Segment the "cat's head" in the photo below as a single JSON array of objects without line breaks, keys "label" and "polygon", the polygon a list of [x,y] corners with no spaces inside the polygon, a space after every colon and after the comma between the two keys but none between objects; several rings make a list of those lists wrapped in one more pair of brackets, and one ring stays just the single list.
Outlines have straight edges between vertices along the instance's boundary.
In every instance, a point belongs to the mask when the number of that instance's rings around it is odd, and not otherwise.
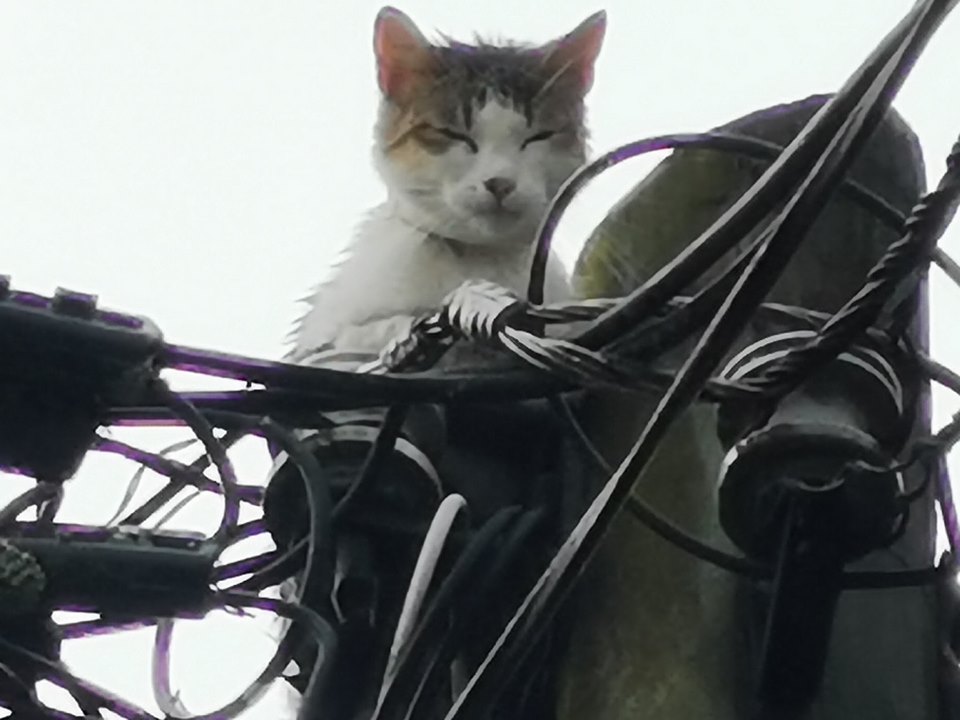
[{"label": "cat's head", "polygon": [[585,159],[587,133],[584,123],[584,97],[592,85],[594,64],[601,47],[606,23],[603,11],[593,15],[568,34],[539,47],[508,44],[429,42],[406,15],[389,6],[381,10],[375,23],[374,46],[382,101],[376,131],[376,165],[404,219],[428,231],[471,244],[500,244],[531,240],[545,209],[560,185]]}]

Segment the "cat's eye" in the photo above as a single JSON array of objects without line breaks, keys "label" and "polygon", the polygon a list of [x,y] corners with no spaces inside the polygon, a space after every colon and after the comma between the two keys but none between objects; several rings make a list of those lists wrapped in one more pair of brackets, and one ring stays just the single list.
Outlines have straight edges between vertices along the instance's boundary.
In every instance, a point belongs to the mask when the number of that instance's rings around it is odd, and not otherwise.
[{"label": "cat's eye", "polygon": [[451,140],[465,144],[471,153],[477,153],[479,149],[477,143],[470,136],[446,127],[428,126],[430,130],[443,136]]},{"label": "cat's eye", "polygon": [[529,145],[536,142],[547,140],[554,136],[557,132],[550,130],[543,130],[526,138],[521,145],[521,149],[525,148]]}]

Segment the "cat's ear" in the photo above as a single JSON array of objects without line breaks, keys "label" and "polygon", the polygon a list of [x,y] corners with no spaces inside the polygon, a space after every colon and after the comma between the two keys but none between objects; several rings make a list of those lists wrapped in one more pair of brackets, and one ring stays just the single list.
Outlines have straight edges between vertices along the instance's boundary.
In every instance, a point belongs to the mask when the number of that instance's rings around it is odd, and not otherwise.
[{"label": "cat's ear", "polygon": [[575,82],[581,93],[585,95],[592,87],[594,75],[594,65],[602,46],[606,28],[606,12],[602,10],[590,16],[569,33],[549,43],[541,49],[544,53],[546,66],[553,74],[566,76]]},{"label": "cat's ear", "polygon": [[398,102],[404,102],[418,82],[422,82],[433,66],[434,58],[431,45],[408,16],[396,8],[385,6],[378,13],[374,26],[374,49],[376,60],[379,86],[384,96]]}]

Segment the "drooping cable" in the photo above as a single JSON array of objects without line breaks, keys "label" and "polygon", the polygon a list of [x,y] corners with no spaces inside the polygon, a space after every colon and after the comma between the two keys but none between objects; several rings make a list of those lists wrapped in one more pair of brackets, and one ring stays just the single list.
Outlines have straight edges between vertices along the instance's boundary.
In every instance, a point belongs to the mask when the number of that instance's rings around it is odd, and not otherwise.
[{"label": "drooping cable", "polygon": [[910,13],[903,38],[895,35],[881,46],[891,55],[856,105],[798,190],[772,223],[771,231],[683,366],[616,474],[605,485],[515,615],[448,715],[448,720],[478,720],[488,711],[511,667],[515,667],[532,640],[539,635],[602,538],[611,521],[624,504],[638,475],[642,472],[659,443],[676,418],[694,400],[713,369],[742,330],[752,312],[779,277],[827,195],[835,188],[856,152],[879,122],[917,53],[944,12],[933,12],[929,3],[923,3]]}]

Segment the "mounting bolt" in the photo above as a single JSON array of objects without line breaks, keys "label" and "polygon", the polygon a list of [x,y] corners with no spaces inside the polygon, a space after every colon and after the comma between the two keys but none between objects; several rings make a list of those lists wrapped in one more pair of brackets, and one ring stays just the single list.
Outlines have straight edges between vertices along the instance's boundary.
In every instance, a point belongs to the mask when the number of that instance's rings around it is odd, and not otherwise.
[{"label": "mounting bolt", "polygon": [[86,320],[91,320],[96,316],[97,302],[97,296],[68,290],[64,288],[57,288],[51,303],[51,308],[55,313]]}]

